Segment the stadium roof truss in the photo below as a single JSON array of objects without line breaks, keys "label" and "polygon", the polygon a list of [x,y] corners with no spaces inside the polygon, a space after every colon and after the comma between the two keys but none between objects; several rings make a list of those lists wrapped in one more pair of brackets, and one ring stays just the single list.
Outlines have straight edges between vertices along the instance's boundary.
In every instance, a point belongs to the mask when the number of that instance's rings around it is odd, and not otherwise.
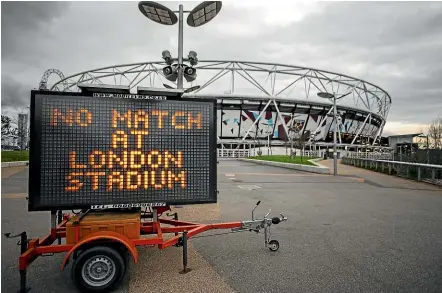
[{"label": "stadium roof truss", "polygon": [[[199,61],[198,65],[194,66],[198,75],[197,79],[187,87],[200,85],[199,89],[183,95],[192,98],[216,98],[223,101],[246,101],[261,100],[266,105],[260,111],[260,117],[270,105],[274,106],[286,132],[288,131],[288,126],[281,117],[281,112],[277,104],[291,102],[313,106],[323,106],[330,107],[328,114],[332,109],[332,102],[318,97],[317,92],[325,92],[332,93],[338,96],[351,93],[337,102],[337,108],[351,110],[364,115],[364,121],[360,126],[351,144],[353,144],[366,123],[371,123],[372,118],[380,122],[380,126],[374,139],[373,144],[382,133],[391,104],[391,98],[387,92],[378,86],[366,81],[346,75],[307,67],[282,64],[255,62],[233,61]],[[134,94],[138,86],[163,88],[165,84],[176,88],[176,84],[167,80],[164,75],[162,70],[167,64],[163,61],[158,62],[145,62],[104,67],[82,72],[63,78],[52,85],[51,90],[80,92],[78,85],[83,83],[128,86]],[[252,125],[242,140],[246,139],[253,127]],[[49,75],[45,73],[44,85],[46,85]]]}]

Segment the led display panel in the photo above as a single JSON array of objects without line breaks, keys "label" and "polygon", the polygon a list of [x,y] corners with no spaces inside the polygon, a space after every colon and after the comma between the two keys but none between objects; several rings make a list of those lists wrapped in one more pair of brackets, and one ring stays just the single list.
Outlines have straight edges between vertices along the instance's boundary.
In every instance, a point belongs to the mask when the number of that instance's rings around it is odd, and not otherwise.
[{"label": "led display panel", "polygon": [[163,205],[209,203],[216,202],[216,102],[212,101],[167,100],[93,97],[71,94],[33,91],[31,95],[31,131],[30,156],[29,210],[76,209],[102,205],[153,204]]}]

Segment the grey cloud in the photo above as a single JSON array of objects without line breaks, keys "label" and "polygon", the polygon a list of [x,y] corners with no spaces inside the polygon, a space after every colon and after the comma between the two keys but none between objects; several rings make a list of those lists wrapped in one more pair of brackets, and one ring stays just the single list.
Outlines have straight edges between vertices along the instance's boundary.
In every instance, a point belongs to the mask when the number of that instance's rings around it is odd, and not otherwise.
[{"label": "grey cloud", "polygon": [[1,3],[2,9],[1,31],[3,40],[4,39],[8,41],[2,43],[2,59],[7,58],[10,54],[14,54],[18,46],[23,45],[21,42],[28,40],[28,46],[38,49],[32,41],[33,41],[32,35],[39,37],[41,37],[45,30],[49,29],[50,24],[56,19],[62,16],[69,8],[69,2],[21,2],[10,1]]},{"label": "grey cloud", "polygon": [[[266,40],[282,44],[288,47],[293,46],[293,50],[280,57],[281,60],[293,56],[302,64],[313,67],[332,70],[367,80],[380,86],[389,92],[393,100],[393,104],[388,121],[404,121],[412,123],[426,123],[430,117],[442,113],[442,97],[440,80],[440,73],[442,69],[442,60],[439,55],[442,50],[442,3],[394,2],[346,2],[334,3],[330,2],[325,4],[322,14],[316,14],[281,30],[270,30],[265,35]],[[350,68],[356,64],[365,64],[359,72],[352,74]],[[308,46],[314,49],[316,55],[301,49]],[[400,77],[393,75],[396,70]],[[265,51],[271,51],[270,47]]]},{"label": "grey cloud", "polygon": [[23,84],[11,78],[12,77],[2,75],[1,80],[1,101],[2,109],[5,110],[19,111],[29,106],[30,98],[30,88]]},{"label": "grey cloud", "polygon": [[373,46],[380,47],[416,42],[423,37],[435,36],[440,35],[442,8],[442,3],[402,2],[330,2],[324,4],[323,14],[315,14],[301,22],[280,31],[280,35],[272,32],[267,37],[277,40],[281,34],[286,35],[286,41],[300,41],[325,45],[332,43],[346,44],[368,48]]},{"label": "grey cloud", "polygon": [[55,18],[66,12],[69,6],[69,2],[20,2],[6,1],[2,3],[2,34],[3,30],[7,32],[12,29],[19,31],[27,31],[31,30],[34,31],[38,30],[39,26],[45,24],[50,23]]},{"label": "grey cloud", "polygon": [[[226,1],[220,14],[206,26],[195,28],[185,27],[184,47],[185,53],[191,50],[197,51],[200,59],[245,60],[293,64],[333,71],[354,76],[377,84],[389,92],[394,102],[388,120],[415,123],[427,123],[442,112],[442,60],[439,55],[442,50],[442,2],[317,2],[320,10],[286,26],[266,25],[262,19],[266,12],[265,8],[253,6],[253,1],[249,6],[239,9]],[[90,69],[117,64],[160,60],[162,50],[168,49],[176,56],[177,26],[167,27],[153,23],[140,14],[136,2],[56,2],[44,3],[2,2],[2,87],[6,76],[20,82],[21,86],[30,90],[30,85],[36,85],[44,71],[49,68],[58,68],[67,75]],[[195,7],[199,2],[184,2],[185,10]],[[178,2],[168,2],[164,4],[177,11]]]}]

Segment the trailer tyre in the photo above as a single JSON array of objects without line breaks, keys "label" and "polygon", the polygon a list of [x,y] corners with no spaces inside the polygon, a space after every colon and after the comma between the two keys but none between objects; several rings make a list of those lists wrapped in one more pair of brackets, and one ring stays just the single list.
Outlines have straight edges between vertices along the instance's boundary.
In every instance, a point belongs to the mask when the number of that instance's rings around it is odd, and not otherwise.
[{"label": "trailer tyre", "polygon": [[72,268],[72,278],[74,283],[81,292],[109,292],[120,284],[124,277],[126,269],[126,265],[124,260],[120,253],[114,248],[103,246],[96,246],[83,251],[74,262]]},{"label": "trailer tyre", "polygon": [[270,242],[269,240],[268,247],[271,251],[277,251],[279,248],[279,242],[276,240],[271,240]]}]

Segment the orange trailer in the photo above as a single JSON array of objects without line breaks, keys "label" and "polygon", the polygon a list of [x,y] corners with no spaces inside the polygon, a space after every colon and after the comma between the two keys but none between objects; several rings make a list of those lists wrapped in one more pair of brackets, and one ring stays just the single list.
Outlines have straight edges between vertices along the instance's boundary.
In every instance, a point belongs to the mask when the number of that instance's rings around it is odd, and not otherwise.
[{"label": "orange trailer", "polygon": [[[84,210],[77,214],[64,214],[60,211],[51,214],[53,225],[48,235],[40,238],[28,239],[26,231],[16,235],[4,234],[9,238],[20,237],[21,254],[19,258],[20,284],[19,292],[24,293],[30,290],[26,285],[26,274],[28,266],[41,255],[57,253],[66,253],[60,269],[64,269],[68,263],[72,261],[72,280],[81,292],[110,292],[120,284],[126,272],[128,256],[137,264],[138,258],[137,246],[157,246],[162,249],[172,246],[183,247],[183,268],[182,273],[186,273],[190,270],[187,266],[187,240],[196,235],[214,229],[229,229],[233,232],[246,231],[253,231],[258,233],[263,229],[265,236],[265,245],[272,251],[279,250],[279,241],[270,239],[270,226],[288,220],[282,214],[278,217],[270,217],[270,212],[263,219],[254,219],[250,221],[203,224],[178,220],[177,213],[169,214],[170,207],[160,207],[147,210],[136,209],[116,210]],[[167,238],[166,234],[175,234]]]}]

